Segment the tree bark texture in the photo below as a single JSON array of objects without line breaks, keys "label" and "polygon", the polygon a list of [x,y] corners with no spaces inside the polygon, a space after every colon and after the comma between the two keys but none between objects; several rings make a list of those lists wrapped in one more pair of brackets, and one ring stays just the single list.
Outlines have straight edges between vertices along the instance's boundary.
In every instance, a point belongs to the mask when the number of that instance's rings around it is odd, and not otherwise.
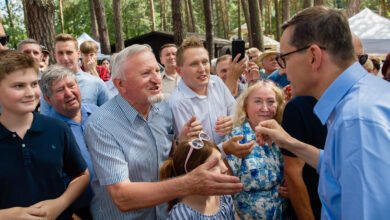
[{"label": "tree bark texture", "polygon": [[251,28],[252,32],[250,33],[252,37],[253,44],[252,47],[255,47],[263,51],[264,50],[263,37],[263,33],[261,27],[261,21],[260,17],[259,6],[257,0],[248,0],[249,11],[250,17]]},{"label": "tree bark texture", "polygon": [[54,50],[55,28],[54,24],[55,12],[54,1],[50,0],[23,0],[24,9],[26,16],[27,23],[26,25],[27,29],[28,37],[36,40],[42,45],[48,48],[48,50],[53,52]]},{"label": "tree bark texture", "polygon": [[220,0],[221,2],[221,9],[222,13],[221,15],[223,23],[224,37],[226,40],[228,37],[228,35],[230,31],[229,28],[229,13],[227,8],[228,2],[227,4],[226,0]]},{"label": "tree bark texture", "polygon": [[188,8],[191,22],[192,30],[192,32],[196,32],[195,18],[194,15],[193,11],[192,0],[187,0],[188,4]]},{"label": "tree bark texture", "polygon": [[237,15],[238,31],[237,33],[238,39],[242,39],[241,21],[241,7],[240,0],[237,0],[237,11],[238,17]]},{"label": "tree bark texture", "polygon": [[276,20],[275,24],[276,28],[276,40],[279,41],[280,39],[281,34],[280,21],[280,17],[279,4],[278,0],[274,0],[275,12],[275,20]]},{"label": "tree bark texture", "polygon": [[203,0],[204,13],[205,17],[206,36],[206,48],[208,51],[210,61],[214,56],[214,47],[213,36],[212,9],[212,5],[211,0]]},{"label": "tree bark texture", "polygon": [[181,1],[179,0],[173,0],[171,1],[172,5],[172,16],[174,35],[174,43],[179,46],[180,46],[185,36],[181,14]]},{"label": "tree bark texture", "polygon": [[354,15],[359,12],[360,8],[360,0],[349,0],[348,8],[347,11],[348,17],[352,17]]},{"label": "tree bark texture", "polygon": [[99,33],[100,44],[101,48],[101,52],[104,54],[110,54],[110,44],[108,32],[107,24],[106,20],[105,11],[104,5],[102,0],[94,0],[95,11],[98,25]]},{"label": "tree bark texture", "polygon": [[154,5],[154,1],[153,0],[149,0],[150,11],[151,25],[151,31],[156,31],[155,15]]},{"label": "tree bark texture", "polygon": [[10,7],[9,0],[5,0],[6,5],[8,13],[10,27],[12,28],[14,27],[13,22],[13,16],[12,11]]},{"label": "tree bark texture", "polygon": [[185,13],[187,29],[188,32],[194,32],[192,24],[194,23],[190,20],[192,19],[190,13],[189,8],[189,4],[188,6],[189,2],[186,0],[184,1],[185,9]]},{"label": "tree bark texture", "polygon": [[245,19],[247,27],[248,36],[248,40],[250,47],[253,47],[253,43],[251,34],[252,32],[251,25],[251,21],[249,13],[249,8],[247,0],[241,0],[242,10],[242,11],[244,14]]},{"label": "tree bark texture", "polygon": [[96,15],[95,11],[94,0],[89,0],[89,6],[91,25],[91,37],[95,40],[99,40],[99,33],[97,23]]},{"label": "tree bark texture", "polygon": [[283,23],[287,21],[288,19],[289,21],[290,15],[290,0],[281,0],[282,2],[282,21]]},{"label": "tree bark texture", "polygon": [[59,0],[59,10],[60,14],[61,28],[62,33],[64,33],[64,24],[63,9],[63,1],[61,0]]},{"label": "tree bark texture", "polygon": [[115,52],[119,52],[120,51],[124,48],[124,44],[122,30],[122,21],[121,4],[121,0],[113,0],[113,14],[115,15],[114,18],[115,36]]}]

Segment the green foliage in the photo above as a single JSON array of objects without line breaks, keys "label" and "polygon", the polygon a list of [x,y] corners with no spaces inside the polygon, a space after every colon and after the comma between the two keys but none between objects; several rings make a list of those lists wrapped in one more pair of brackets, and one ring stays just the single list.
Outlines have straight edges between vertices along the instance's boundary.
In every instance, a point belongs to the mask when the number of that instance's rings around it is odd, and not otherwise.
[{"label": "green foliage", "polygon": [[11,27],[10,22],[9,15],[6,9],[6,7],[4,4],[4,9],[0,9],[5,12],[7,13],[2,13],[3,17],[2,23],[6,33],[10,38],[8,45],[9,49],[16,49],[17,44],[22,40],[27,38],[27,34],[23,18],[23,8],[21,2],[18,3],[14,1],[10,1],[10,6],[13,16],[13,27]]},{"label": "green foliage", "polygon": [[[64,28],[64,32],[74,35],[76,37],[80,35],[84,32],[91,34],[91,23],[90,18],[88,0],[68,0],[63,2],[63,6]],[[60,13],[59,8],[58,1],[55,1],[56,5],[56,10],[55,15],[56,13],[55,25],[56,33],[62,33]]]}]

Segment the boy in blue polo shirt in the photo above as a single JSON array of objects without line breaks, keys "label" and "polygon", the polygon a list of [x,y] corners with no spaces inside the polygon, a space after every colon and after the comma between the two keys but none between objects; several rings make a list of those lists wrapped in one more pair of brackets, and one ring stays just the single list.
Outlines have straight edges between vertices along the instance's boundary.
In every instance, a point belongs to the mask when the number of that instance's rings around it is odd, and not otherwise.
[{"label": "boy in blue polo shirt", "polygon": [[[12,51],[1,51],[0,56],[0,103],[2,110],[0,117],[0,219],[17,219],[21,218],[32,219],[70,219],[72,214],[68,208],[85,189],[89,181],[89,174],[74,137],[67,125],[61,122],[33,112],[39,101],[40,91],[38,84],[38,67],[31,57],[18,52]],[[66,188],[62,176],[63,172],[73,179]]]}]

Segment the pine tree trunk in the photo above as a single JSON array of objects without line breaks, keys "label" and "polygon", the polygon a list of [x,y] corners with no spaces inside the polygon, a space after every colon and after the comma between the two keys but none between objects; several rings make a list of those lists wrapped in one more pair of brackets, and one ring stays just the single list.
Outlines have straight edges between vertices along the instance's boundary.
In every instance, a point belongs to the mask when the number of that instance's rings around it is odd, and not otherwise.
[{"label": "pine tree trunk", "polygon": [[27,29],[28,37],[36,40],[42,45],[48,48],[49,51],[54,51],[53,44],[54,46],[55,30],[54,22],[55,16],[55,12],[54,1],[50,0],[23,0],[24,11],[26,15],[27,24],[26,25]]},{"label": "pine tree trunk", "polygon": [[104,54],[110,54],[110,44],[107,25],[105,14],[105,10],[104,5],[102,0],[94,0],[95,11],[98,25],[99,33],[100,44],[101,48],[101,52]]},{"label": "pine tree trunk", "polygon": [[281,0],[282,2],[282,21],[283,23],[287,21],[288,19],[289,21],[290,15],[290,0]]},{"label": "pine tree trunk", "polygon": [[185,13],[186,17],[187,31],[190,32],[194,32],[192,25],[194,23],[191,21],[191,17],[189,7],[189,2],[186,0],[184,1],[185,7]]},{"label": "pine tree trunk", "polygon": [[179,0],[172,0],[172,18],[174,34],[174,43],[177,45],[181,45],[182,42],[185,36],[184,30],[183,27],[183,23],[181,15],[181,1]]},{"label": "pine tree trunk", "polygon": [[166,17],[165,6],[166,8],[165,4],[166,4],[165,0],[159,0],[160,5],[160,9],[161,25],[161,29],[164,31],[166,31]]},{"label": "pine tree trunk", "polygon": [[314,4],[315,6],[320,5],[324,5],[324,0],[314,0]]},{"label": "pine tree trunk", "polygon": [[91,37],[95,40],[99,40],[99,33],[97,23],[96,15],[95,11],[94,0],[89,0],[89,6],[91,25]]},{"label": "pine tree trunk", "polygon": [[311,0],[304,0],[303,4],[303,8],[307,8],[311,7]]},{"label": "pine tree trunk", "polygon": [[204,13],[205,17],[206,36],[206,48],[208,51],[210,60],[214,58],[214,49],[213,36],[212,9],[212,5],[211,0],[203,0]]},{"label": "pine tree trunk", "polygon": [[113,0],[112,5],[113,3],[113,14],[115,15],[114,18],[115,36],[115,50],[116,52],[120,52],[124,47],[124,43],[122,35],[122,19],[121,4],[121,0]]},{"label": "pine tree trunk", "polygon": [[251,26],[251,21],[249,13],[249,8],[247,0],[241,0],[242,7],[242,11],[244,14],[245,19],[247,27],[248,39],[248,41],[251,48],[253,45],[252,37],[251,35],[252,31]]},{"label": "pine tree trunk", "polygon": [[196,32],[195,18],[193,12],[192,2],[191,0],[187,0],[188,2],[189,13],[191,20],[190,18],[191,22],[192,30],[194,32]]},{"label": "pine tree trunk", "polygon": [[14,27],[13,22],[13,16],[12,11],[10,7],[9,0],[5,0],[6,5],[8,13],[10,27],[12,28]]},{"label": "pine tree trunk", "polygon": [[150,11],[151,25],[151,31],[156,31],[155,17],[154,2],[153,0],[149,0]]},{"label": "pine tree trunk", "polygon": [[276,40],[279,41],[280,39],[281,32],[280,27],[280,20],[279,16],[280,18],[279,11],[279,5],[278,0],[274,0],[275,10],[275,15],[276,23],[275,21],[276,29]]},{"label": "pine tree trunk", "polygon": [[61,0],[59,0],[59,10],[60,14],[61,28],[62,33],[64,33],[64,24],[63,9],[63,1]]},{"label": "pine tree trunk", "polygon": [[221,0],[221,9],[222,13],[221,15],[223,23],[224,34],[224,38],[226,39],[228,38],[229,30],[230,32],[229,27],[229,13],[227,8],[227,4],[226,0]]},{"label": "pine tree trunk", "polygon": [[261,27],[261,21],[260,17],[259,6],[257,0],[248,0],[249,11],[250,17],[251,28],[252,32],[250,33],[252,37],[253,43],[252,47],[255,47],[261,49],[259,50],[264,50],[263,37],[263,35]]},{"label": "pine tree trunk", "polygon": [[350,2],[349,2],[347,11],[348,17],[352,17],[354,15],[359,12],[360,8],[360,0],[350,0]]},{"label": "pine tree trunk", "polygon": [[222,12],[220,11],[222,10],[220,6],[220,2],[219,0],[215,0],[212,2],[216,5],[213,7],[217,10],[215,10],[216,18],[216,35],[219,36],[223,36],[224,32],[223,28],[225,27],[221,24],[223,23],[221,16]]},{"label": "pine tree trunk", "polygon": [[240,0],[237,0],[237,12],[238,16],[237,14],[238,31],[237,33],[238,39],[242,39],[241,21],[241,7]]}]

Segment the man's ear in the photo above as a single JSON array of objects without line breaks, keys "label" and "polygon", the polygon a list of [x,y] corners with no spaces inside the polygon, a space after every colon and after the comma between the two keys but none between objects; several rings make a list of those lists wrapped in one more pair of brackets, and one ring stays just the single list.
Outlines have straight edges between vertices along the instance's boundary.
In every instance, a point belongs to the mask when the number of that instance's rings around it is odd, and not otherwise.
[{"label": "man's ear", "polygon": [[51,107],[52,103],[49,96],[43,96],[44,99]]},{"label": "man's ear", "polygon": [[182,72],[180,67],[178,66],[176,66],[176,72],[181,76],[182,76]]},{"label": "man's ear", "polygon": [[126,88],[125,87],[123,84],[123,80],[121,79],[116,78],[112,80],[115,87],[117,88],[118,92],[122,92],[125,91]]},{"label": "man's ear", "polygon": [[312,56],[311,61],[312,67],[313,69],[318,70],[321,65],[323,56],[322,52],[323,53],[322,49],[318,46],[314,44],[314,45],[311,46],[310,51]]}]

